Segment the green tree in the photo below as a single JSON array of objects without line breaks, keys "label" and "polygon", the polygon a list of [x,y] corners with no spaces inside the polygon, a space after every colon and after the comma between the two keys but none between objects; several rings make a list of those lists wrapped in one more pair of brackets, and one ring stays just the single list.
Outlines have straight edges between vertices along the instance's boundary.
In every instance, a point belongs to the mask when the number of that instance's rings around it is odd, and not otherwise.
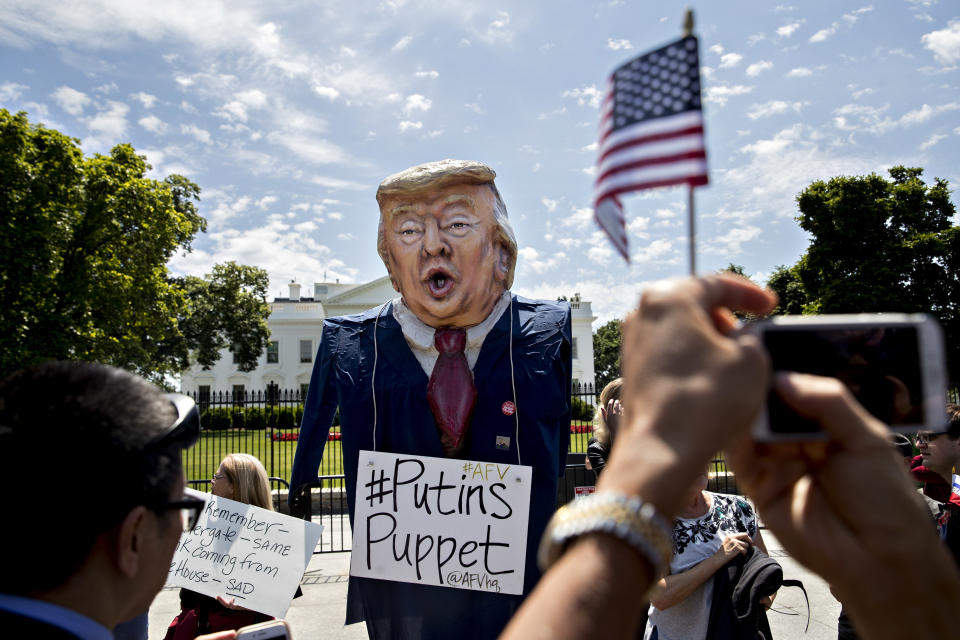
[{"label": "green tree", "polygon": [[781,315],[785,314],[798,315],[803,313],[804,306],[809,300],[798,273],[799,269],[797,264],[790,268],[783,265],[778,265],[767,282],[767,286],[778,294],[778,306],[773,310],[773,315]]},{"label": "green tree", "polygon": [[[890,180],[877,175],[836,177],[826,181],[815,181],[798,195],[799,225],[813,236],[806,253],[793,268],[785,284],[795,284],[797,278],[806,300],[799,303],[806,313],[888,312],[928,312],[937,317],[945,329],[951,377],[955,383],[960,377],[960,264],[960,228],[950,225],[956,210],[950,199],[947,181],[937,177],[930,186],[921,179],[922,169],[897,166],[889,170]],[[795,304],[804,297],[797,295],[791,302]]]},{"label": "green tree", "polygon": [[594,371],[597,391],[601,390],[611,381],[621,375],[622,320],[614,319],[601,326],[593,335],[594,359]]},{"label": "green tree", "polygon": [[[160,181],[145,177],[150,166],[129,144],[116,145],[109,154],[85,158],[76,141],[54,130],[29,123],[25,113],[12,114],[0,108],[0,280],[0,375],[45,359],[76,359],[101,362],[129,369],[158,381],[189,366],[189,352],[197,347],[195,336],[185,336],[180,325],[188,320],[191,307],[183,281],[171,277],[165,265],[176,252],[189,251],[194,237],[207,226],[196,210],[200,187],[177,174]],[[258,333],[235,332],[237,336],[253,336],[254,342],[241,343],[244,352],[263,349],[265,338],[256,343]],[[222,295],[223,290],[210,288],[210,294]]]},{"label": "green tree", "polygon": [[213,272],[203,279],[191,276],[184,278],[182,283],[188,302],[188,312],[180,326],[186,341],[193,350],[195,361],[205,369],[210,368],[219,358],[221,349],[230,348],[236,356],[239,370],[249,371],[254,369],[270,335],[266,320],[270,311],[265,299],[270,279],[265,270],[228,261],[214,266]]}]

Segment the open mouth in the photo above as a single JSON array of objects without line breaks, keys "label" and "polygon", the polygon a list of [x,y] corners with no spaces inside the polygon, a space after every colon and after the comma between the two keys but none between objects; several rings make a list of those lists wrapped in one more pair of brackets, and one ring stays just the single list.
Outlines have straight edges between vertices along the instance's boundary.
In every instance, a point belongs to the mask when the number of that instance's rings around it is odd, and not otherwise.
[{"label": "open mouth", "polygon": [[432,269],[428,274],[426,280],[426,284],[432,296],[436,298],[441,298],[448,294],[453,287],[454,281],[449,273],[442,269]]}]

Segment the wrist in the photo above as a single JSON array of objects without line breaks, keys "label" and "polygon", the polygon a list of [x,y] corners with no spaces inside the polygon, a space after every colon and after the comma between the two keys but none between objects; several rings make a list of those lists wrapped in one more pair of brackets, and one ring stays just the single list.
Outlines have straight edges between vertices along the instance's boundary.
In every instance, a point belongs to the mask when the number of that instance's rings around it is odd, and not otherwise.
[{"label": "wrist", "polygon": [[695,474],[692,469],[695,465],[683,462],[674,447],[649,429],[632,425],[620,434],[607,461],[606,467],[597,484],[597,491],[611,491],[630,496],[636,496],[654,505],[657,510],[667,518],[675,517],[688,487]]}]

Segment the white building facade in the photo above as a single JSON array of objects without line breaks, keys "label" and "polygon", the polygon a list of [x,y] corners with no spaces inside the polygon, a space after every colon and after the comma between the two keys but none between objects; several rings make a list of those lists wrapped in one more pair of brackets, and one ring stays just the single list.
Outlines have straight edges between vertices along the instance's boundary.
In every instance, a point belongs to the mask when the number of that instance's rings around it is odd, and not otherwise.
[{"label": "white building facade", "polygon": [[[301,296],[301,285],[290,283],[288,298],[275,298],[270,307],[268,322],[271,334],[266,352],[261,355],[256,369],[248,372],[240,372],[229,350],[224,350],[214,366],[206,371],[194,363],[181,377],[181,390],[186,393],[195,393],[202,397],[215,393],[226,392],[241,398],[244,392],[263,391],[274,385],[281,390],[294,390],[306,394],[322,331],[323,319],[358,313],[398,297],[387,276],[363,284],[347,284],[323,282],[315,283],[312,296]],[[574,383],[594,384],[592,323],[595,318],[592,314],[590,302],[581,300],[579,294],[575,294],[570,302],[572,310],[573,357],[572,372]]]}]

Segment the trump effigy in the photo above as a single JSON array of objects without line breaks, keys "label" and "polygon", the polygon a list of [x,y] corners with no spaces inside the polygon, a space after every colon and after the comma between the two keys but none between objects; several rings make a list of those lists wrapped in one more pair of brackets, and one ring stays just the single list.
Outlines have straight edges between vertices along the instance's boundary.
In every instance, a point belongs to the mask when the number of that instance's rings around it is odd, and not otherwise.
[{"label": "trump effigy", "polygon": [[[510,293],[518,248],[490,167],[478,162],[445,160],[416,166],[384,179],[377,192],[380,215],[377,246],[399,298],[360,314],[326,319],[308,393],[290,485],[292,496],[306,483],[315,482],[330,427],[339,408],[349,514],[355,533],[364,526],[356,521],[358,473],[362,484],[367,473],[357,466],[370,455],[420,456],[485,463],[486,469],[529,468],[529,511],[523,526],[526,534],[523,566],[497,566],[496,546],[487,527],[486,542],[462,544],[459,559],[467,566],[477,566],[477,580],[490,582],[490,573],[514,572],[522,576],[522,593],[505,593],[477,587],[472,574],[462,573],[455,589],[449,573],[446,586],[351,575],[348,591],[346,624],[365,621],[371,638],[495,638],[539,579],[535,548],[556,505],[558,478],[563,473],[569,438],[571,361],[571,318],[569,304],[529,300]],[[395,560],[420,552],[420,537],[414,552],[395,540],[381,555]],[[496,485],[488,489],[486,510],[498,517],[490,502],[498,494]],[[460,487],[460,509],[451,518],[462,517],[464,489]],[[520,512],[501,500],[503,513]],[[434,500],[440,509],[444,498],[438,489]],[[375,503],[372,496],[360,495],[361,502]],[[467,513],[474,494],[467,492]]]}]

